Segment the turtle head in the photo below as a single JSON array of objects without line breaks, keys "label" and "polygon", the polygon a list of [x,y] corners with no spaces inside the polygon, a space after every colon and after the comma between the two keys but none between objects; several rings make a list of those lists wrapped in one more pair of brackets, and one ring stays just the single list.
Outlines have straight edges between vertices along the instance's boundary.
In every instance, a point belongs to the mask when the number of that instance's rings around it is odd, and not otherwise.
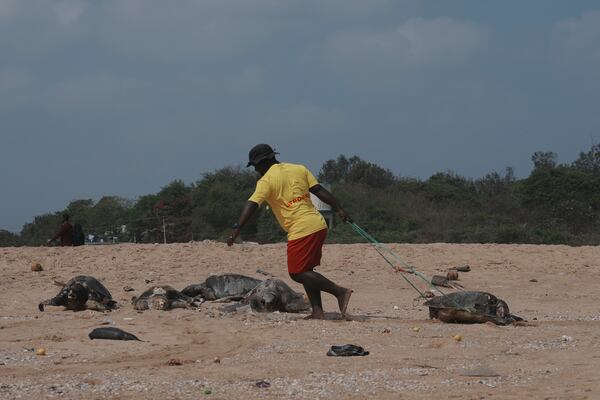
[{"label": "turtle head", "polygon": [[268,292],[264,292],[259,296],[253,297],[251,306],[253,310],[260,312],[269,312],[277,310],[278,302],[278,298],[274,293]]},{"label": "turtle head", "polygon": [[508,318],[510,315],[510,311],[508,306],[507,303],[502,300],[498,300],[498,302],[496,306],[496,316],[500,318]]},{"label": "turtle head", "polygon": [[152,298],[152,308],[159,310],[165,311],[169,309],[169,301],[166,296],[167,295],[154,295]]},{"label": "turtle head", "polygon": [[201,283],[198,288],[200,297],[206,300],[215,300],[218,298],[217,297],[214,290],[205,283]]},{"label": "turtle head", "polygon": [[69,287],[67,294],[67,301],[70,303],[80,304],[84,304],[88,300],[89,292],[83,285],[76,283]]}]

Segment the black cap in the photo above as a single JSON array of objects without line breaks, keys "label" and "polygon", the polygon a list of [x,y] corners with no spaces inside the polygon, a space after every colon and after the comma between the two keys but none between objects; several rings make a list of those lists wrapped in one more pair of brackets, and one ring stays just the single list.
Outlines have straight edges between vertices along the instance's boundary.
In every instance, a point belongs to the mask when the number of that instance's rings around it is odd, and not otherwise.
[{"label": "black cap", "polygon": [[275,157],[275,155],[280,153],[274,151],[272,147],[266,144],[258,144],[251,149],[249,153],[249,161],[247,167],[253,166],[266,159],[270,159]]}]

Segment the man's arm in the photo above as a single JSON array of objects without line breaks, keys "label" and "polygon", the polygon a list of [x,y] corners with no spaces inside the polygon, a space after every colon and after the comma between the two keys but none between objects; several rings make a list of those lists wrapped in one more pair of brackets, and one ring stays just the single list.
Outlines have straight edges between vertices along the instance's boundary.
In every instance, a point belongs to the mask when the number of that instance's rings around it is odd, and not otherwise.
[{"label": "man's arm", "polygon": [[353,222],[351,217],[349,215],[341,206],[338,201],[329,191],[319,184],[310,187],[309,191],[316,196],[322,201],[332,206],[333,211],[337,212],[341,219],[345,222]]},{"label": "man's arm", "polygon": [[232,246],[235,240],[239,234],[242,228],[245,224],[255,212],[258,208],[258,204],[252,201],[247,201],[247,202],[232,233],[230,237],[228,238],[227,242],[228,246]]}]

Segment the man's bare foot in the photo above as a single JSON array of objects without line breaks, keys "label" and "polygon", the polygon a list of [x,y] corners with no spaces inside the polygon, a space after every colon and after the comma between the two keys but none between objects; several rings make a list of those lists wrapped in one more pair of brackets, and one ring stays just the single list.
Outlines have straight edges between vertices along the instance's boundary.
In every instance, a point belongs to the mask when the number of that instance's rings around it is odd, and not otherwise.
[{"label": "man's bare foot", "polygon": [[324,313],[314,313],[302,318],[305,320],[324,320],[325,318],[325,317]]},{"label": "man's bare foot", "polygon": [[346,313],[347,307],[351,296],[354,290],[350,289],[345,289],[345,291],[338,299],[339,308],[342,315],[343,317]]}]

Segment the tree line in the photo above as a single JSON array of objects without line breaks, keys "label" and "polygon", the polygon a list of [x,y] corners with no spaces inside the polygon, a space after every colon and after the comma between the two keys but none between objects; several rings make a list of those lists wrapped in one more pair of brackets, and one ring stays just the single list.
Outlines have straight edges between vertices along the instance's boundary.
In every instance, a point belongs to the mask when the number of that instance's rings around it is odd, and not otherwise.
[{"label": "tree line", "polygon": [[[466,178],[452,172],[439,172],[424,180],[397,176],[389,170],[356,156],[348,157],[341,155],[324,163],[318,174],[319,181],[329,183],[332,191],[358,224],[379,240],[385,242],[424,243],[441,242],[464,243],[515,243],[593,245],[600,244],[600,145],[593,145],[588,152],[581,152],[576,160],[567,164],[559,164],[557,154],[553,152],[537,152],[532,155],[533,168],[528,178],[516,179],[510,166],[500,172],[492,172],[479,179]],[[229,166],[205,174],[197,182],[189,184],[176,180],[163,187],[158,193],[142,196],[134,201],[115,196],[106,196],[97,201],[82,199],[73,201],[63,210],[35,217],[33,221],[26,224],[18,235],[0,230],[0,246],[41,245],[57,231],[63,213],[70,214],[72,222],[82,224],[85,232],[109,240],[147,243],[210,240],[223,240],[227,237],[243,206],[253,191],[258,177],[254,171]],[[263,206],[242,231],[243,240],[265,243],[285,241],[285,236],[267,207]],[[347,224],[335,223],[327,239],[331,243],[353,243],[362,241]]]}]

